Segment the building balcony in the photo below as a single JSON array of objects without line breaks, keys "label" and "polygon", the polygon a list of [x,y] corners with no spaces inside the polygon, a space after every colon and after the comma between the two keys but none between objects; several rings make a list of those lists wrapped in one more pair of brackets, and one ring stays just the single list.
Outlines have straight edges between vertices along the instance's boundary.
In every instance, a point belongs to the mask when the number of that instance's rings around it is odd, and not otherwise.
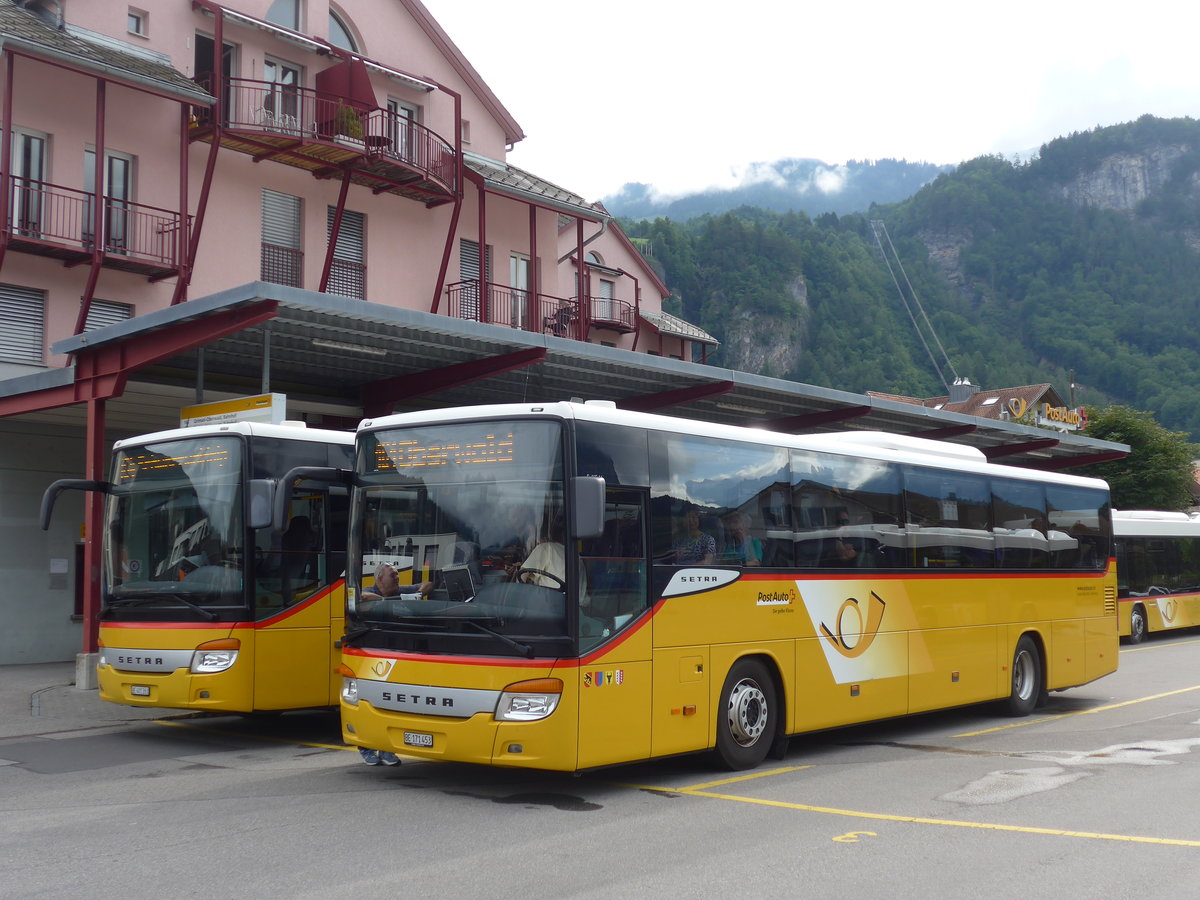
[{"label": "building balcony", "polygon": [[178,272],[182,242],[181,226],[190,227],[191,217],[184,218],[177,212],[109,196],[103,198],[100,220],[101,240],[97,242],[93,194],[82,190],[14,176],[8,178],[10,211],[4,234],[9,249],[59,259],[69,266],[92,262],[98,242],[104,267],[140,274],[155,279],[171,276]]},{"label": "building balcony", "polygon": [[337,96],[307,88],[239,78],[227,78],[223,80],[223,127],[215,129],[208,109],[198,109],[190,131],[191,140],[211,142],[217,133],[221,146],[251,155],[256,161],[271,160],[311,171],[316,177],[339,177],[348,170],[351,182],[379,193],[391,193],[434,206],[453,201],[458,185],[457,159],[454,145],[421,124],[397,113],[350,103]]},{"label": "building balcony", "polygon": [[533,298],[529,292],[487,282],[481,292],[481,283],[475,279],[452,284],[447,288],[448,302],[447,314],[452,317],[581,340],[578,301],[541,294]]},{"label": "building balcony", "polygon": [[[580,306],[577,298],[567,299],[541,294],[532,299],[529,292],[489,282],[482,286],[478,280],[466,280],[447,287],[448,313],[452,317],[544,333],[581,341]],[[636,311],[634,305],[626,301],[603,297],[589,297],[587,308],[590,312],[590,326],[626,333],[636,331]]]},{"label": "building balcony", "polygon": [[614,298],[593,296],[588,298],[591,322],[594,326],[613,330],[624,333],[630,333],[636,330],[636,309],[632,303]]}]

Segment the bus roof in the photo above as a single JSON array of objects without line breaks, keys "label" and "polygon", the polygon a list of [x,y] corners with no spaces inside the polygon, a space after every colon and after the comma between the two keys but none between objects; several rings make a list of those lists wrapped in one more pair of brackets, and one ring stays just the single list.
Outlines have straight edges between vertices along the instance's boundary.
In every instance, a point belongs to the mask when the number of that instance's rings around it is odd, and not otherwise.
[{"label": "bus roof", "polygon": [[1200,516],[1183,512],[1142,510],[1113,510],[1113,527],[1115,536],[1141,536],[1156,537],[1179,536],[1200,536]]},{"label": "bus roof", "polygon": [[792,434],[618,409],[612,401],[556,401],[545,403],[500,404],[427,410],[364,420],[360,423],[359,432],[416,425],[430,425],[462,420],[524,418],[541,416],[613,424],[666,432],[766,444],[794,449],[824,451],[880,460],[953,469],[1046,483],[1109,489],[1102,479],[997,464],[989,461],[983,452],[973,447],[885,432],[853,431],[817,434]]},{"label": "bus roof", "polygon": [[181,427],[118,440],[114,445],[115,450],[130,446],[138,446],[152,441],[175,440],[208,435],[232,434],[348,445],[353,443],[355,433],[308,428],[304,422],[291,421],[280,424],[237,422]]}]

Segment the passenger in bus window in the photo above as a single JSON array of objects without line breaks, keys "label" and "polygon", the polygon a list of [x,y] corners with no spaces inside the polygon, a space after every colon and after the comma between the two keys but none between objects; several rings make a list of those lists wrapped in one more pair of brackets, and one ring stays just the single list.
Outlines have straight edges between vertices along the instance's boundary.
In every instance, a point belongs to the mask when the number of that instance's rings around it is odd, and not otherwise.
[{"label": "passenger in bus window", "polygon": [[685,511],[683,521],[677,533],[673,553],[675,563],[683,565],[709,565],[714,562],[716,554],[716,542],[713,536],[700,529],[700,511],[695,507],[690,507]]},{"label": "passenger in bus window", "polygon": [[386,563],[382,563],[376,567],[374,590],[363,590],[362,599],[366,601],[395,598],[399,599],[412,600],[428,594],[432,591],[434,585],[432,581],[426,581],[413,586],[416,590],[402,591],[400,586],[398,573],[394,567]]},{"label": "passenger in bus window", "polygon": [[736,511],[727,515],[724,521],[726,532],[726,542],[720,560],[723,564],[747,566],[760,566],[762,561],[762,544],[760,540],[749,533],[750,517],[742,512]]},{"label": "passenger in bus window", "polygon": [[846,532],[850,524],[850,518],[848,513],[845,509],[838,511],[836,519],[840,533],[833,539],[833,565],[852,566],[856,564],[859,551],[857,546],[848,536]]}]

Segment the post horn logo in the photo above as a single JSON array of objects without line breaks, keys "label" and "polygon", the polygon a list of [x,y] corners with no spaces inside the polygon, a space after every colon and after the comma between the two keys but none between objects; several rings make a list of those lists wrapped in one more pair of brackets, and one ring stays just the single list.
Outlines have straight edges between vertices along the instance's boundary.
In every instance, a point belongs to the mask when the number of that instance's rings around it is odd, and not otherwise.
[{"label": "post horn logo", "polygon": [[[839,608],[835,622],[836,634],[821,622],[820,629],[824,636],[842,656],[852,659],[861,656],[870,647],[878,633],[884,613],[886,604],[873,590],[866,605],[865,615],[858,599],[853,597],[847,598]],[[846,615],[852,611],[856,621],[846,621]]]},{"label": "post horn logo", "polygon": [[1028,402],[1023,398],[1011,398],[1008,402],[1008,408],[1013,418],[1019,418],[1025,415],[1028,409]]},{"label": "post horn logo", "polygon": [[1178,609],[1177,601],[1173,598],[1170,598],[1159,602],[1160,611],[1165,622],[1169,624],[1173,624],[1175,620]]}]

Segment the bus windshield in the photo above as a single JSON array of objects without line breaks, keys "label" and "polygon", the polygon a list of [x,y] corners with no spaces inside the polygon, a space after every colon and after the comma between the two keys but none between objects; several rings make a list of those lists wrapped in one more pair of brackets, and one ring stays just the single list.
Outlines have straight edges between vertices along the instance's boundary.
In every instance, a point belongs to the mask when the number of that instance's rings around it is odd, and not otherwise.
[{"label": "bus windshield", "polygon": [[191,608],[215,619],[219,610],[245,607],[243,584],[245,534],[242,495],[242,443],[237,437],[209,437],[163,441],[119,450],[114,461],[114,486],[106,509],[107,549],[104,598],[106,611],[120,606]]},{"label": "bus windshield", "polygon": [[354,534],[356,541],[348,586],[348,640],[353,641],[356,628],[372,631],[372,646],[385,631],[393,648],[513,655],[561,654],[569,635],[568,597],[578,597],[569,585],[563,526],[563,474],[561,425],[548,421],[466,422],[378,431],[365,435],[360,444]]}]

